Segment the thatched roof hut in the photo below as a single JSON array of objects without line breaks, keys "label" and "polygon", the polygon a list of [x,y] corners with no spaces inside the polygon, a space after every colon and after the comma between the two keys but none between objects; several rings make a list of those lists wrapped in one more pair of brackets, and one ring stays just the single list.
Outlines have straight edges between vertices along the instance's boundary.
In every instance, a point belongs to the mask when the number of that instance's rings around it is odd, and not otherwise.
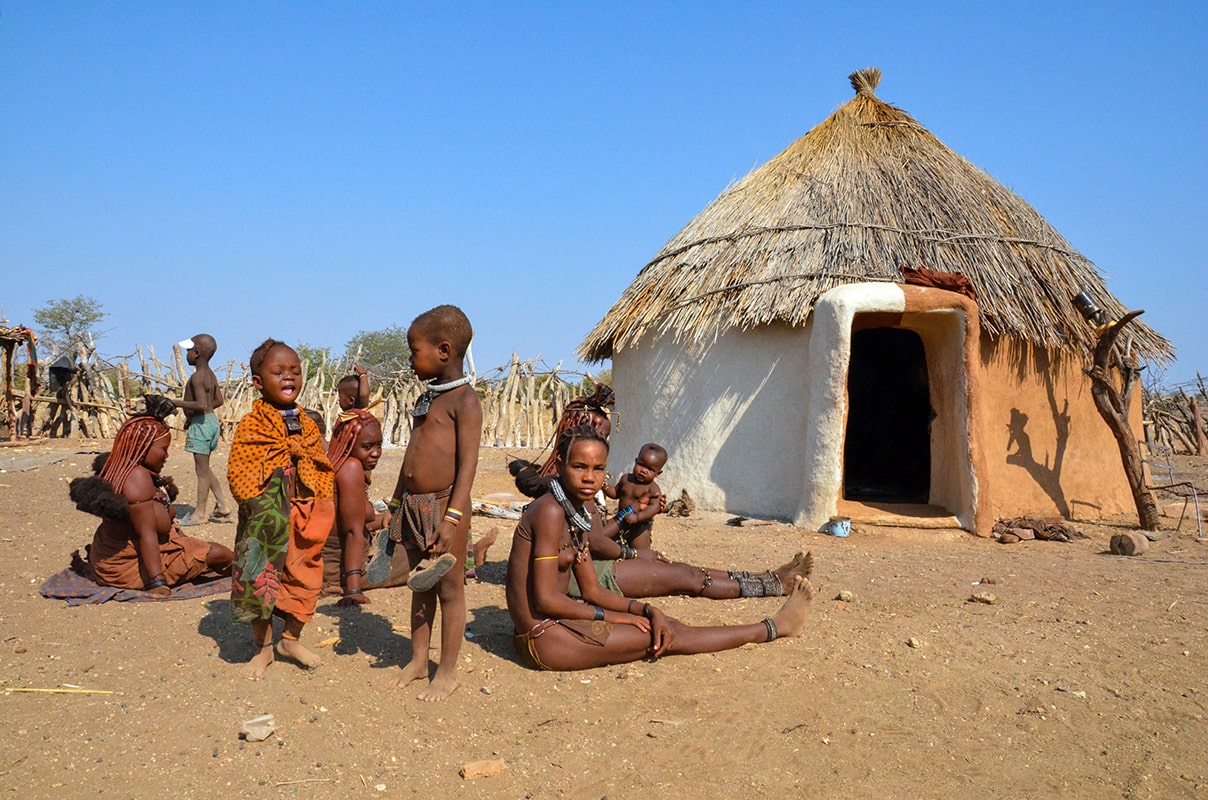
[{"label": "thatched roof hut", "polygon": [[[613,436],[614,462],[624,465],[642,441],[658,440],[671,451],[663,488],[688,488],[704,508],[784,518],[813,527],[839,511],[856,517],[881,499],[896,516],[929,516],[901,506],[931,506],[946,521],[985,532],[995,515],[1017,512],[1110,514],[1129,508],[1130,499],[1110,434],[1095,413],[1083,369],[1095,335],[1070,300],[1084,290],[1113,318],[1125,309],[1107,290],[1102,275],[1025,201],[949,149],[908,114],[874,96],[881,71],[867,68],[849,76],[856,96],[773,159],[728,188],[659,250],[579,347],[580,356],[590,362],[612,358],[619,417]],[[976,292],[976,302],[950,291],[902,285],[904,266],[965,275]],[[1132,327],[1130,347],[1142,360],[1167,361],[1171,344],[1147,326]]]},{"label": "thatched roof hut", "polygon": [[[588,363],[607,359],[651,331],[684,342],[706,342],[732,328],[748,329],[775,322],[804,325],[818,296],[835,286],[862,281],[900,282],[902,265],[966,274],[977,291],[982,330],[993,336],[1011,336],[1045,347],[1086,352],[1092,332],[1070,302],[1076,293],[1087,290],[1112,317],[1125,310],[1107,290],[1102,275],[1029,204],[950,149],[904,111],[874,96],[882,72],[870,67],[849,76],[856,96],[784,151],[723,192],[659,251],[580,346],[579,354]],[[1166,362],[1173,352],[1170,343],[1145,325],[1133,328],[1134,347],[1143,358]]]}]

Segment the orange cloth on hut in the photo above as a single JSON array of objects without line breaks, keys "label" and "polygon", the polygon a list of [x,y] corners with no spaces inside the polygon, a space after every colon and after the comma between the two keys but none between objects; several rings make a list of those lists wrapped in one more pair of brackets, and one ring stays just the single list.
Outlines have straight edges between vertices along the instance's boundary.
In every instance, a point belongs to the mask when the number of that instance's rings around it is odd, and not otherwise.
[{"label": "orange cloth on hut", "polygon": [[228,479],[233,498],[241,502],[261,495],[276,469],[288,469],[292,460],[296,462],[297,478],[309,491],[310,496],[319,499],[334,499],[334,475],[324,447],[318,425],[305,414],[298,415],[303,428],[301,435],[289,436],[280,412],[264,400],[256,399],[251,411],[239,421],[228,459]]}]

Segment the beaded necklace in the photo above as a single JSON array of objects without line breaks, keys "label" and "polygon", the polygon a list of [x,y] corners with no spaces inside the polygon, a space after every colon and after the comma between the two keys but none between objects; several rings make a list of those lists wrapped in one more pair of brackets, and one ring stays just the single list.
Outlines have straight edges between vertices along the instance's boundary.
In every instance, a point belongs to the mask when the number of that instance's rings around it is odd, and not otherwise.
[{"label": "beaded necklace", "polygon": [[471,375],[443,384],[428,383],[426,390],[418,397],[415,405],[410,413],[414,417],[425,416],[429,411],[431,403],[437,396],[451,390],[470,383],[473,379]]},{"label": "beaded necklace", "polygon": [[588,543],[585,535],[592,530],[592,518],[585,508],[575,509],[559,480],[555,480],[550,483],[551,493],[561,506],[568,522],[568,532],[571,538],[570,547],[575,550],[575,560],[582,563],[588,556]]}]

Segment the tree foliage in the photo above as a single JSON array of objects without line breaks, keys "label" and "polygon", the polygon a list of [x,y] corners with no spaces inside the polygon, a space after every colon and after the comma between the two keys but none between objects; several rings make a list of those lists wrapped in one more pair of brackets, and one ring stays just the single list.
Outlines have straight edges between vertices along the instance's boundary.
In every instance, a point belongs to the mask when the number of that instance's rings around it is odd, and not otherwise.
[{"label": "tree foliage", "polygon": [[73,351],[79,343],[87,343],[90,338],[98,338],[104,333],[93,330],[107,315],[97,300],[83,295],[78,295],[74,298],[51,301],[34,311],[34,321],[42,330],[43,338],[56,352]]},{"label": "tree foliage", "polygon": [[407,345],[406,330],[397,324],[384,329],[375,331],[360,331],[346,343],[344,359],[350,370],[353,364],[359,364],[367,369],[372,377],[380,378],[398,373],[409,368],[408,364],[410,351]]}]

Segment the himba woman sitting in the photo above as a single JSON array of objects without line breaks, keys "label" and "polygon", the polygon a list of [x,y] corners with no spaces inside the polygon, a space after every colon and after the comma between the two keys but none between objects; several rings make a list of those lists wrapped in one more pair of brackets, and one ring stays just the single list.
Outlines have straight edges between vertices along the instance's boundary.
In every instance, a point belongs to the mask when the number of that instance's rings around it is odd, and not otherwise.
[{"label": "himba woman sitting", "polygon": [[159,412],[134,416],[125,422],[116,435],[112,451],[93,460],[93,477],[77,478],[70,482],[70,496],[78,508],[102,519],[87,550],[92,576],[100,585],[146,591],[159,598],[171,596],[171,588],[208,573],[230,574],[234,554],[229,547],[184,535],[176,523],[173,502],[177,491],[170,477],[162,476],[172,434],[161,418],[172,409],[148,395],[148,410]]},{"label": "himba woman sitting", "polygon": [[[609,445],[592,427],[580,427],[564,432],[557,444],[560,472],[548,491],[526,509],[514,534],[506,585],[507,605],[515,627],[515,646],[523,662],[534,669],[574,670],[635,661],[650,656],[721,651],[798,634],[812,606],[814,591],[807,578],[795,575],[785,603],[776,615],[752,624],[706,627],[690,626],[668,617],[652,605],[624,598],[599,586],[586,540],[601,523],[591,499],[603,484]],[[572,572],[581,587],[582,602],[567,594]]]}]

